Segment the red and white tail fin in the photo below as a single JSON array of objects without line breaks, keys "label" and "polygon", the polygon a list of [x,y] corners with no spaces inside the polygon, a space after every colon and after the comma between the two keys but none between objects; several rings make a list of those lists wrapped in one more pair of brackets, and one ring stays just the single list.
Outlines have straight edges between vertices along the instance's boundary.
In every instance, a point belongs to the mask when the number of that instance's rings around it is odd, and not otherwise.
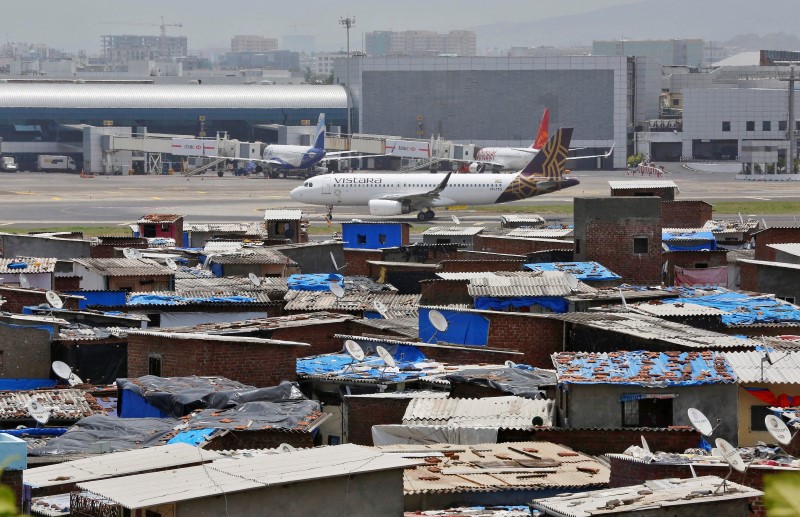
[{"label": "red and white tail fin", "polygon": [[548,139],[549,115],[549,108],[545,108],[539,127],[537,135],[531,147],[533,149],[539,150],[544,146]]}]

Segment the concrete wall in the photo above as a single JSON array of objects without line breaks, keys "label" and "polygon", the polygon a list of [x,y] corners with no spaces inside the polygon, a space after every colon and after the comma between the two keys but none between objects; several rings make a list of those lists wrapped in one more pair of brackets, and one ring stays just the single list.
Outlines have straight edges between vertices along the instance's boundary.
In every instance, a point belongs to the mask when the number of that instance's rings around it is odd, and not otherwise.
[{"label": "concrete wall", "polygon": [[45,326],[33,324],[26,325],[20,322],[8,323],[0,323],[0,378],[50,378],[51,351],[50,346],[51,335]]},{"label": "concrete wall", "polygon": [[345,477],[320,479],[228,494],[226,498],[221,496],[196,499],[176,504],[176,517],[207,517],[223,515],[264,515],[267,509],[274,509],[279,515],[312,515],[316,517],[367,517],[397,515],[403,515],[403,490],[402,469],[390,470]]},{"label": "concrete wall", "polygon": [[[743,386],[738,389],[738,420],[739,446],[755,446],[759,440],[769,444],[775,443],[775,441],[767,431],[752,431],[751,407],[756,406],[765,406],[770,405],[759,399],[750,393]],[[749,383],[745,387],[762,388],[767,389],[777,396],[784,394],[791,396],[800,396],[800,386],[793,384]],[[795,454],[798,452],[790,450],[789,452]]]},{"label": "concrete wall", "polygon": [[739,263],[740,269],[740,285],[741,289],[765,293],[770,293],[781,298],[793,298],[793,303],[800,301],[800,270],[776,267],[771,266],[747,263]]},{"label": "concrete wall", "polygon": [[0,233],[0,249],[4,257],[10,258],[17,257],[51,257],[63,260],[68,260],[74,258],[86,258],[90,256],[90,244],[89,240],[39,237],[35,236]]},{"label": "concrete wall", "polygon": [[[661,283],[661,254],[662,246],[661,199],[656,197],[610,197],[606,198],[578,198],[574,199],[575,249],[574,260],[579,261],[596,261],[621,276],[624,282],[636,284],[655,285]],[[646,252],[634,253],[634,239],[643,237],[648,239]]]},{"label": "concrete wall", "polygon": [[[334,254],[337,263],[340,268],[345,265],[342,242],[329,242],[331,243],[309,245],[279,246],[275,246],[274,249],[289,257],[300,266],[300,269],[303,274],[308,274],[329,273],[333,272],[333,266],[331,262],[330,253]],[[344,269],[338,273],[344,275]]]},{"label": "concrete wall", "polygon": [[773,227],[756,232],[753,236],[755,241],[755,260],[773,261],[776,260],[776,250],[767,246],[768,244],[787,243],[795,243],[800,242],[800,227]]},{"label": "concrete wall", "polygon": [[[690,425],[687,414],[688,408],[693,407],[703,412],[713,423],[716,418],[722,419],[722,424],[715,432],[715,437],[721,437],[733,443],[737,443],[736,415],[738,386],[734,384],[714,384],[694,386],[681,386],[662,388],[649,388],[637,386],[605,384],[570,384],[567,394],[567,423],[563,426],[573,428],[593,427],[610,428],[622,427],[622,404],[619,396],[626,394],[656,393],[661,394],[678,394],[673,400],[673,425]],[[559,404],[562,416],[565,405],[562,397]]]}]

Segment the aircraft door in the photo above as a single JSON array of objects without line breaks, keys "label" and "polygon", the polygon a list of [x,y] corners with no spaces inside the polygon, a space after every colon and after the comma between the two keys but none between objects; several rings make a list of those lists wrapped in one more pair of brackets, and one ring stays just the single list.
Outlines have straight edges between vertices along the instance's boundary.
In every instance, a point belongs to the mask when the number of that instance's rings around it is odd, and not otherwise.
[{"label": "aircraft door", "polygon": [[330,178],[324,177],[322,178],[321,193],[324,195],[330,195],[331,193],[331,189],[332,179]]}]

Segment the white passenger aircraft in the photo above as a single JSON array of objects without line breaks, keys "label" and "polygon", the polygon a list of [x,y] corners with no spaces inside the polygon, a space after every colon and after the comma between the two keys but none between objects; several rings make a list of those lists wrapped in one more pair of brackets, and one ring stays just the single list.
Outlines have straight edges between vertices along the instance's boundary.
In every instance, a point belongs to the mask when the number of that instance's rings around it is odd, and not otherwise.
[{"label": "white passenger aircraft", "polygon": [[[530,147],[526,148],[496,147],[485,147],[478,150],[472,160],[460,160],[468,164],[469,171],[473,173],[481,173],[489,170],[496,173],[502,171],[512,170],[517,171],[524,168],[547,141],[549,121],[549,109],[545,108],[536,137]],[[608,157],[613,151],[613,145],[607,153],[596,155],[567,157],[567,160],[601,157]],[[577,150],[583,148],[575,148],[569,150]]]},{"label": "white passenger aircraft", "polygon": [[509,202],[549,193],[578,184],[579,180],[562,177],[572,134],[572,128],[560,128],[540,151],[531,157],[528,163],[519,173],[486,175],[474,174],[462,174],[451,177],[452,173],[443,174],[423,173],[352,173],[320,175],[306,181],[289,193],[292,199],[299,202],[328,207],[329,219],[334,206],[367,206],[371,215],[382,216],[395,216],[419,210],[418,221],[432,220],[436,216],[431,208],[455,205],[485,205]]}]

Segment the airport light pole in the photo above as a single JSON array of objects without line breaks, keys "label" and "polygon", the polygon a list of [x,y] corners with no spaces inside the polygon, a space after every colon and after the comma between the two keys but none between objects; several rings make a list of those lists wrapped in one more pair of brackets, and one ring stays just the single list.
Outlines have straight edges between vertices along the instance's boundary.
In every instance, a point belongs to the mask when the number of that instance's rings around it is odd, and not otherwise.
[{"label": "airport light pole", "polygon": [[778,79],[781,81],[788,82],[788,113],[787,132],[789,143],[787,162],[787,171],[790,175],[794,173],[794,163],[796,151],[795,128],[794,85],[796,80],[800,79],[800,77],[795,77],[795,68],[793,64],[790,69],[790,76],[785,79]]},{"label": "airport light pole", "polygon": [[347,83],[347,88],[346,92],[347,96],[347,134],[352,136],[351,127],[352,123],[351,106],[350,83],[350,61],[351,57],[350,46],[350,29],[355,26],[355,17],[348,17],[340,18],[339,24],[346,28],[347,36]]}]

